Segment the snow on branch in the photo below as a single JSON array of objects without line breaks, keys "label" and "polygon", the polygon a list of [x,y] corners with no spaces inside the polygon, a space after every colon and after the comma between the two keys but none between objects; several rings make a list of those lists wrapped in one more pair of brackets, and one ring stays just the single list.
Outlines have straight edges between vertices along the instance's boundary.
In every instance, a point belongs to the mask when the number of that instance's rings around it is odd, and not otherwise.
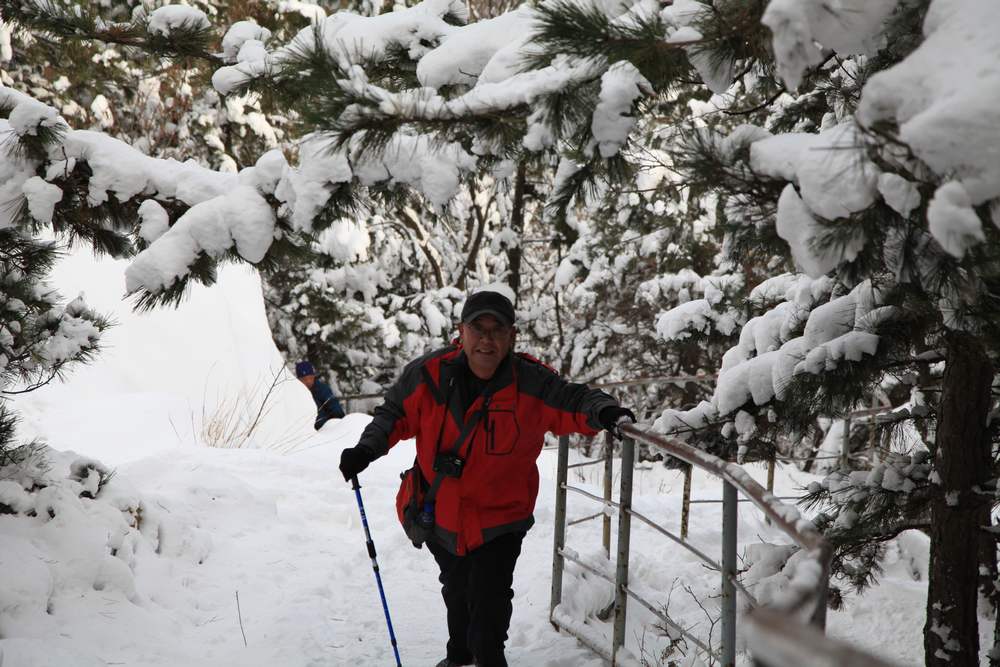
[{"label": "snow on branch", "polygon": [[365,150],[381,150],[393,133],[435,133],[454,141],[460,132],[473,135],[473,151],[480,155],[503,154],[512,148],[497,143],[518,141],[531,152],[554,146],[559,136],[574,133],[583,116],[561,128],[544,101],[552,99],[562,106],[573,102],[560,97],[587,85],[587,131],[594,135],[586,152],[598,150],[605,159],[618,153],[636,123],[631,114],[638,96],[652,92],[650,84],[634,65],[624,61],[610,66],[611,59],[543,50],[537,35],[542,19],[539,9],[525,5],[495,18],[464,25],[464,6],[445,0],[426,0],[409,8],[372,17],[339,12],[298,33],[290,42],[268,51],[267,36],[247,21],[234,25],[224,39],[226,59],[234,63],[215,71],[212,84],[223,95],[246,88],[279,90],[288,95],[309,97],[308,105],[323,107],[312,120],[316,131],[327,132],[343,143],[362,133]]},{"label": "snow on branch", "polygon": [[4,3],[4,19],[37,34],[43,34],[65,40],[99,40],[106,43],[139,48],[162,57],[193,57],[217,63],[218,58],[208,50],[212,35],[211,26],[204,12],[195,8],[178,4],[159,7],[148,13],[145,7],[137,6],[129,21],[113,22],[105,20],[100,13],[99,3],[74,3],[63,0],[12,0]]},{"label": "snow on branch", "polygon": [[275,215],[270,205],[256,189],[245,185],[238,185],[225,193],[197,204],[188,209],[173,226],[137,256],[126,270],[126,292],[130,294],[142,290],[152,293],[160,292],[188,274],[190,268],[202,253],[217,260],[234,247],[241,258],[253,263],[260,262],[264,257],[274,237]]},{"label": "snow on branch", "polygon": [[682,303],[678,306],[660,314],[656,321],[656,331],[659,337],[668,343],[683,340],[698,334],[708,335],[714,330],[728,337],[743,320],[739,311],[719,305],[725,298],[743,286],[743,277],[737,274],[727,274],[703,277],[688,268],[675,273],[664,274],[641,284],[637,291],[637,298],[653,305],[666,295],[674,294]]},{"label": "snow on branch", "polygon": [[898,4],[900,0],[771,0],[761,21],[773,32],[773,47],[779,75],[791,91],[799,87],[804,72],[824,59],[822,46],[843,55],[858,54],[873,55],[884,42],[883,30],[884,22]]},{"label": "snow on branch", "polygon": [[126,273],[128,293],[143,290],[155,294],[187,275],[192,266],[202,255],[218,260],[234,249],[242,259],[256,264],[264,259],[276,235],[277,216],[287,219],[294,230],[308,232],[318,231],[330,224],[331,197],[338,188],[357,183],[363,186],[406,184],[421,192],[436,206],[443,206],[458,192],[462,170],[471,170],[474,160],[456,144],[439,145],[425,136],[395,135],[380,155],[362,154],[355,148],[362,138],[355,138],[354,146],[335,148],[331,140],[313,134],[301,143],[299,165],[288,165],[280,151],[274,150],[263,155],[254,166],[245,169],[235,176],[226,174],[228,186],[211,199],[202,200],[185,212],[170,229],[158,237],[135,260]]},{"label": "snow on branch", "polygon": [[321,49],[330,54],[339,64],[342,71],[349,71],[354,64],[361,62],[379,62],[399,49],[415,60],[429,51],[446,35],[456,29],[455,24],[467,21],[466,4],[452,0],[425,0],[406,9],[367,17],[347,12],[337,12],[317,23],[301,30],[289,43],[271,51],[262,48],[263,39],[257,35],[248,39],[262,46],[246,49],[247,22],[240,22],[231,27],[223,41],[231,45],[227,53],[230,58],[236,50],[236,64],[220,68],[213,76],[213,85],[220,93],[227,94],[263,75],[280,76],[284,66],[299,55]]},{"label": "snow on branch", "polygon": [[594,110],[592,122],[592,134],[602,157],[609,158],[617,154],[625,143],[637,120],[631,113],[635,100],[644,94],[649,94],[653,92],[650,84],[631,63],[625,62],[613,63],[602,76],[599,101]]},{"label": "snow on branch", "polygon": [[934,195],[935,204],[928,212],[931,233],[946,251],[960,258],[970,246],[984,240],[977,217],[972,207],[1000,197],[1000,135],[994,129],[1000,125],[1000,70],[995,66],[1000,59],[1000,5],[969,0],[937,0],[931,4],[923,25],[925,40],[903,61],[873,76],[863,90],[857,116],[861,126],[872,128],[887,124],[898,127],[897,139],[939,176],[947,180]]},{"label": "snow on branch", "polygon": [[510,67],[521,65],[516,57],[525,46],[525,38],[529,36],[535,20],[535,13],[530,7],[522,7],[496,17],[478,21],[465,26],[453,27],[443,35],[438,46],[427,53],[418,61],[416,75],[422,85],[435,88],[447,85],[461,84],[474,85],[483,80],[496,82],[508,78],[513,72]]},{"label": "snow on branch", "polygon": [[[752,318],[743,326],[738,344],[725,353],[712,398],[687,411],[666,410],[654,425],[657,430],[668,433],[697,430],[730,416],[750,401],[757,406],[785,398],[793,377],[801,373],[819,374],[833,370],[843,361],[859,361],[866,355],[875,355],[880,338],[874,332],[880,324],[896,315],[895,309],[882,306],[883,295],[867,281],[861,283],[848,293],[817,306],[816,302],[829,294],[830,282],[825,276],[815,281],[802,276],[793,282],[782,275],[780,282],[788,285],[784,301],[757,317]],[[770,287],[759,287],[758,295],[775,291]],[[804,319],[805,323],[801,335],[795,336],[792,332],[799,330]],[[679,309],[686,311],[689,307],[684,303]]]},{"label": "snow on branch", "polygon": [[182,5],[164,5],[153,10],[149,15],[147,30],[150,34],[157,34],[165,36],[170,36],[172,32],[179,31],[185,32],[197,30],[206,30],[210,28],[210,24],[206,15],[199,9]]},{"label": "snow on branch", "polygon": [[[142,203],[135,219],[137,231],[149,245],[126,271],[126,292],[144,291],[155,294],[186,278],[199,258],[221,259],[231,251],[250,263],[263,261],[274,239],[279,217],[289,220],[294,230],[309,232],[328,226],[330,198],[335,189],[357,183],[365,187],[405,184],[422,192],[434,206],[444,206],[458,191],[462,172],[474,168],[474,159],[457,144],[441,144],[425,136],[396,134],[379,156],[360,153],[360,136],[350,145],[336,148],[330,140],[313,134],[301,144],[299,165],[289,166],[280,150],[272,150],[238,174],[218,172],[194,163],[149,157],[125,143],[100,132],[71,129],[54,109],[16,91],[0,86],[0,108],[8,109],[8,120],[0,120],[0,131],[6,131],[8,148],[14,150],[48,130],[59,129],[45,143],[41,158],[3,161],[0,171],[5,177],[1,190],[11,201],[25,197],[29,215],[43,224],[52,224],[54,212],[64,197],[58,183],[80,163],[88,166],[85,204],[94,208],[109,201]],[[180,205],[180,216],[171,224],[166,211],[157,202]],[[3,226],[13,225],[16,208],[7,207]],[[34,175],[41,165],[46,178]]]}]

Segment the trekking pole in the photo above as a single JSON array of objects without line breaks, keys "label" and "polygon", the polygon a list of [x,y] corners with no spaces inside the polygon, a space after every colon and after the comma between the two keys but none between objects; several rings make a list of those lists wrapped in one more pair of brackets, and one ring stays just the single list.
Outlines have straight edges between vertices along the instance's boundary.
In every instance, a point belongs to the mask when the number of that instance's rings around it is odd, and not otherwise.
[{"label": "trekking pole", "polygon": [[351,480],[356,497],[365,533],[368,552],[371,560],[386,620],[397,667],[401,667],[401,663],[385,594],[376,557],[376,552],[369,528],[360,492],[360,485],[356,475]]}]

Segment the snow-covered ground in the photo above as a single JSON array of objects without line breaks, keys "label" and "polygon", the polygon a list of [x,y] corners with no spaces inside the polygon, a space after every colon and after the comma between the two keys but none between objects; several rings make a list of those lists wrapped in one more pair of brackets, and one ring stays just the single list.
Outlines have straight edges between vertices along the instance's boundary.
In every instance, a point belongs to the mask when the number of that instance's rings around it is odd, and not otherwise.
[{"label": "snow-covered ground", "polygon": [[[74,254],[60,268],[56,278],[64,292],[87,288],[88,300],[121,321],[107,339],[111,349],[65,382],[19,398],[24,435],[43,437],[54,448],[48,488],[21,496],[2,486],[3,502],[34,503],[38,516],[0,515],[0,663],[3,667],[127,665],[390,665],[393,660],[353,492],[336,471],[341,450],[354,444],[369,418],[356,413],[313,433],[311,398],[294,380],[280,384],[261,427],[242,448],[207,447],[204,423],[276,371],[281,361],[268,334],[257,279],[242,268],[225,269],[219,286],[196,290],[180,309],[136,315],[119,302],[122,265]],[[413,549],[396,522],[393,504],[399,473],[412,462],[412,443],[402,443],[362,475],[363,493],[404,665],[431,665],[442,657],[446,631],[433,560],[427,551]],[[921,663],[928,541],[918,533],[906,533],[890,545],[890,556],[882,582],[860,598],[848,593],[844,610],[829,613],[829,633],[905,666]],[[534,528],[529,534],[515,573],[514,615],[508,645],[509,663],[520,667],[597,667],[602,661],[548,623],[552,546],[555,451],[545,451],[539,461],[542,483]],[[684,551],[640,524],[633,526],[631,576],[634,586],[707,639],[710,614],[717,609],[718,577]],[[676,531],[679,526],[682,476],[658,465],[642,467],[635,476],[635,508]],[[563,610],[610,637],[610,627],[594,616],[611,600],[610,586],[568,563]],[[661,653],[667,642],[644,609],[631,604],[629,647],[652,664],[668,664]],[[720,505],[696,504],[692,509],[690,541],[711,555],[719,553]],[[97,458],[116,472],[95,500],[80,496],[87,482],[69,480],[70,464],[80,456]],[[596,565],[610,568],[602,553],[599,522],[570,526],[567,545]],[[783,541],[758,513],[743,504],[740,517],[740,552],[761,541]],[[787,468],[777,475],[776,493],[788,496],[815,478]],[[699,474],[694,479],[694,498],[720,498],[720,484]],[[598,493],[598,467],[571,470],[571,480]],[[570,519],[598,511],[583,498],[570,495]],[[750,473],[762,481],[764,469],[750,466]]]}]

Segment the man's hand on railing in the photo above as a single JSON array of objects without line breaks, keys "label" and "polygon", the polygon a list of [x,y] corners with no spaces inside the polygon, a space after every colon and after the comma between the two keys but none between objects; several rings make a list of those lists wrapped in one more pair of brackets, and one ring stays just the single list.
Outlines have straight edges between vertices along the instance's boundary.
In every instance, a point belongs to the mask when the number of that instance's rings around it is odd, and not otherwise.
[{"label": "man's hand on railing", "polygon": [[633,412],[626,408],[619,406],[610,406],[603,408],[599,414],[599,420],[603,428],[613,435],[612,436],[618,439],[622,439],[622,434],[620,428],[623,424],[636,423],[636,418]]}]

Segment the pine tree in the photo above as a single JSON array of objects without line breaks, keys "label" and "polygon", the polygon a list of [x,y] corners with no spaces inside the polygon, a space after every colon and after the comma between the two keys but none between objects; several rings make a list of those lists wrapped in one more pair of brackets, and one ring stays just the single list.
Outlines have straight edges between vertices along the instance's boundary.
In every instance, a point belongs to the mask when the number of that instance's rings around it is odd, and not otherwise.
[{"label": "pine tree", "polygon": [[[3,286],[3,318],[0,324],[0,391],[4,401],[0,405],[0,460],[5,464],[18,458],[15,444],[17,419],[9,403],[14,396],[35,390],[61,376],[75,365],[89,361],[99,349],[101,333],[110,325],[109,320],[91,310],[80,297],[63,304],[60,296],[46,284],[46,278],[59,252],[59,246],[41,236],[42,229],[49,228],[66,235],[72,242],[90,243],[97,252],[120,253],[125,245],[117,228],[122,212],[109,204],[95,207],[93,217],[83,220],[69,218],[52,220],[54,204],[62,193],[35,174],[45,142],[57,139],[65,130],[59,119],[42,105],[0,89],[0,114],[13,116],[10,121],[0,121],[0,131],[8,136],[3,147],[5,155],[0,165],[1,192],[8,196],[17,189],[31,194],[27,200],[0,208],[0,282]],[[22,109],[23,113],[14,116],[13,109]]]},{"label": "pine tree", "polygon": [[[755,440],[785,433],[808,434],[817,415],[834,419],[862,406],[883,391],[904,399],[877,423],[879,443],[900,442],[909,452],[887,454],[870,471],[838,471],[813,488],[808,501],[829,504],[819,524],[839,547],[834,568],[860,587],[875,575],[881,544],[908,527],[927,527],[931,536],[931,566],[925,635],[926,664],[978,664],[977,575],[982,558],[987,572],[996,570],[996,541],[985,529],[996,497],[998,431],[992,387],[996,386],[996,230],[989,213],[1000,192],[981,186],[975,199],[952,170],[935,163],[925,145],[934,139],[906,131],[903,112],[883,99],[917,62],[934,62],[934,49],[943,43],[920,35],[961,23],[973,9],[908,3],[885,15],[884,36],[866,58],[812,49],[811,35],[794,35],[791,5],[772,2],[763,19],[774,31],[775,71],[798,96],[768,108],[764,128],[744,129],[725,138],[698,132],[687,142],[686,178],[713,184],[724,198],[729,256],[736,262],[756,262],[783,255],[785,267],[801,266],[812,277],[786,291],[780,305],[763,309],[744,326],[740,344],[727,353],[712,400],[686,412],[667,411],[657,425],[669,432],[695,425],[698,431],[740,427],[740,414],[759,415],[745,424]],[[820,13],[808,17],[817,33],[825,29],[824,46],[858,39],[858,33],[838,37],[834,28],[855,18],[831,13],[826,26]],[[971,111],[960,122],[976,122]],[[779,135],[797,129],[793,139]]]}]

